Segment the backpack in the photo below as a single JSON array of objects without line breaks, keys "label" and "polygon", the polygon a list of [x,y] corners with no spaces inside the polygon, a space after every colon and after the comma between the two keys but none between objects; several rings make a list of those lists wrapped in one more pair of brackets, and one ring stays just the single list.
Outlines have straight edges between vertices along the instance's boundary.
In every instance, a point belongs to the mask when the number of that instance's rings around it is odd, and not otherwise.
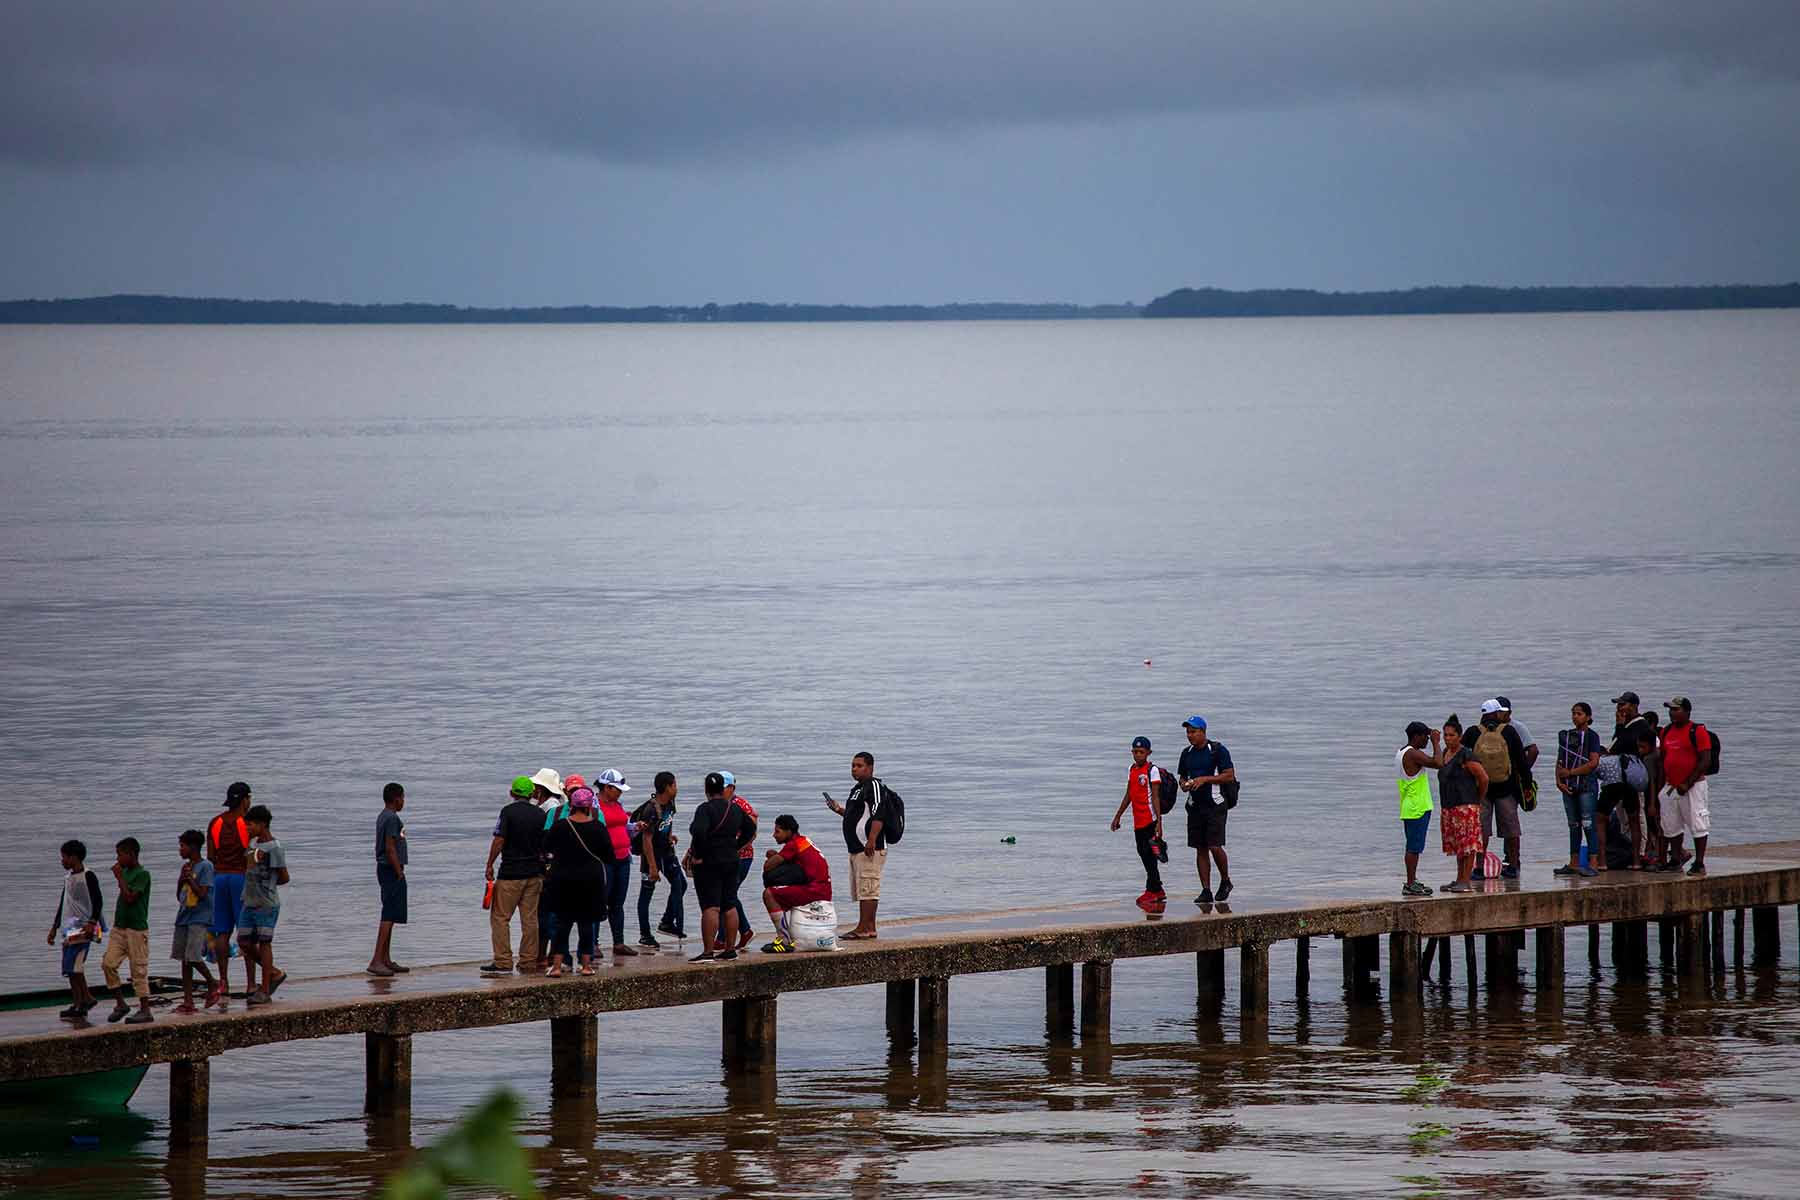
[{"label": "backpack", "polygon": [[1160,812],[1165,815],[1172,811],[1179,799],[1179,781],[1175,775],[1153,763],[1146,763],[1147,766],[1155,767],[1159,774],[1156,797]]},{"label": "backpack", "polygon": [[1509,748],[1504,737],[1503,726],[1482,724],[1473,746],[1475,756],[1493,783],[1504,783],[1512,778],[1512,762]]},{"label": "backpack", "polygon": [[[1239,798],[1239,785],[1235,778],[1235,767],[1233,767],[1234,773],[1234,779],[1216,785],[1219,797],[1227,810],[1235,808]],[[1207,744],[1210,751],[1215,755],[1215,772],[1219,750],[1218,744],[1209,740]]]},{"label": "backpack", "polygon": [[876,812],[881,813],[883,841],[887,844],[895,844],[902,840],[905,830],[905,813],[904,802],[899,794],[886,786],[879,778],[872,778],[876,797],[873,807]]}]

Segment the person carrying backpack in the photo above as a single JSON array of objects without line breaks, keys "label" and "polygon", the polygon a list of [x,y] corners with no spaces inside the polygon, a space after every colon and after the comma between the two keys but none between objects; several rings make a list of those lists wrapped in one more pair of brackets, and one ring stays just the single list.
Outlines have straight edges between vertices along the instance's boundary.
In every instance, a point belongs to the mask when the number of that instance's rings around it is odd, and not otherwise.
[{"label": "person carrying backpack", "polygon": [[891,793],[874,773],[873,754],[863,750],[852,757],[851,772],[854,785],[842,805],[826,794],[826,805],[843,819],[843,832],[850,856],[850,874],[853,895],[859,905],[859,919],[855,928],[842,936],[847,940],[874,940],[878,935],[876,921],[882,875],[890,841],[898,842],[904,831],[904,810],[897,794]]},{"label": "person carrying backpack", "polygon": [[1706,875],[1705,855],[1709,837],[1708,777],[1718,770],[1718,745],[1705,726],[1691,721],[1691,701],[1685,696],[1676,696],[1664,706],[1669,709],[1670,723],[1663,733],[1661,744],[1665,783],[1660,795],[1662,834],[1668,843],[1661,871],[1679,872],[1682,860],[1682,838],[1691,833],[1694,840],[1694,859],[1688,873],[1693,876]]},{"label": "person carrying backpack", "polygon": [[[1514,880],[1519,877],[1521,836],[1520,809],[1523,782],[1526,772],[1524,747],[1516,731],[1504,720],[1502,704],[1497,698],[1483,702],[1481,722],[1463,739],[1487,774],[1489,782],[1486,798],[1481,807],[1483,855],[1487,852],[1487,844],[1498,832],[1505,850],[1505,864],[1501,873],[1501,879]],[[1478,862],[1471,879],[1484,880],[1485,872]]]},{"label": "person carrying backpack", "polygon": [[1111,823],[1111,831],[1118,832],[1122,817],[1129,806],[1133,814],[1136,848],[1145,869],[1146,888],[1134,903],[1146,912],[1161,911],[1167,900],[1160,875],[1159,861],[1166,857],[1163,829],[1162,784],[1167,774],[1149,760],[1152,746],[1149,737],[1137,736],[1131,744],[1132,765],[1129,769],[1125,793]]},{"label": "person carrying backpack", "polygon": [[[1208,738],[1206,717],[1195,714],[1182,723],[1190,744],[1182,751],[1178,765],[1179,789],[1187,793],[1188,828],[1187,843],[1196,851],[1196,864],[1202,887],[1195,904],[1225,903],[1233,888],[1225,845],[1226,817],[1236,797],[1214,799],[1214,786],[1234,783],[1236,778],[1231,756],[1224,745]],[[1216,895],[1211,887],[1212,866],[1217,865],[1221,880]]]}]

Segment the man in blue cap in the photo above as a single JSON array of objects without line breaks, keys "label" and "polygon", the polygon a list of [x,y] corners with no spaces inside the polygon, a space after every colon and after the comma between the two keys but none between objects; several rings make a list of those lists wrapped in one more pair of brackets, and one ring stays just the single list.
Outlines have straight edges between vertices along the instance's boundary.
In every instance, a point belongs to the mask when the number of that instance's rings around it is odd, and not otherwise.
[{"label": "man in blue cap", "polygon": [[[1225,845],[1228,806],[1221,800],[1215,801],[1214,785],[1236,781],[1230,753],[1225,746],[1208,738],[1206,717],[1196,714],[1183,722],[1189,744],[1182,752],[1178,766],[1179,787],[1187,796],[1188,829],[1187,844],[1195,849],[1197,868],[1202,887],[1194,903],[1204,905],[1227,900],[1233,888]],[[1212,868],[1216,863],[1221,881],[1216,894],[1212,889]]]}]

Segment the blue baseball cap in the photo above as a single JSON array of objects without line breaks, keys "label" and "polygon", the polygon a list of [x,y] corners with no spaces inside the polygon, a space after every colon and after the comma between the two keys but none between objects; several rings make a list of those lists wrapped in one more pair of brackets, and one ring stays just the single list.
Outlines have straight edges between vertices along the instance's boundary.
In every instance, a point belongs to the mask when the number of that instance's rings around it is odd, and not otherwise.
[{"label": "blue baseball cap", "polygon": [[1133,741],[1131,745],[1134,750],[1140,748],[1148,750],[1152,748],[1151,742],[1149,738],[1142,736],[1137,736]]},{"label": "blue baseball cap", "polygon": [[1207,728],[1207,721],[1205,717],[1198,714],[1189,716],[1183,723],[1183,727],[1187,728],[1203,730]]},{"label": "blue baseball cap", "polygon": [[728,771],[722,771],[718,773],[722,782],[722,787],[731,787],[735,785],[735,777],[733,773]]}]

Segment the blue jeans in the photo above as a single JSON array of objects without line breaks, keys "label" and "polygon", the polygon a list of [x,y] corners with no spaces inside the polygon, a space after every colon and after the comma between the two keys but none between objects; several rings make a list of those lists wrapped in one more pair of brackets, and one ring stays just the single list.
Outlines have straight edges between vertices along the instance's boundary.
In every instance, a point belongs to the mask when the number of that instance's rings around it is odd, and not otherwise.
[{"label": "blue jeans", "polygon": [[[678,937],[684,932],[684,899],[688,884],[677,857],[670,853],[662,856],[658,864],[660,873],[669,882],[670,892],[661,922],[675,930]],[[656,884],[646,877],[640,879],[637,904],[638,919],[641,938],[651,937],[649,913]]]},{"label": "blue jeans", "polygon": [[625,915],[631,877],[632,860],[628,856],[624,861],[606,863],[606,886],[605,899],[614,946],[624,945]]},{"label": "blue jeans", "polygon": [[[740,935],[751,930],[751,926],[748,917],[741,900],[742,885],[749,875],[755,859],[741,858],[738,861],[738,874],[739,894],[735,902],[734,907],[738,917]],[[721,932],[724,925],[721,921]]]},{"label": "blue jeans", "polygon": [[1586,786],[1573,793],[1563,794],[1562,799],[1569,830],[1569,852],[1572,859],[1578,858],[1584,831],[1590,848],[1597,852],[1595,821],[1599,796],[1597,787]]},{"label": "blue jeans", "polygon": [[577,953],[583,959],[591,960],[596,952],[596,945],[598,922],[585,920],[574,921],[557,913],[552,919],[551,953],[562,955],[565,961],[569,960],[569,938],[572,927],[578,930]]}]

